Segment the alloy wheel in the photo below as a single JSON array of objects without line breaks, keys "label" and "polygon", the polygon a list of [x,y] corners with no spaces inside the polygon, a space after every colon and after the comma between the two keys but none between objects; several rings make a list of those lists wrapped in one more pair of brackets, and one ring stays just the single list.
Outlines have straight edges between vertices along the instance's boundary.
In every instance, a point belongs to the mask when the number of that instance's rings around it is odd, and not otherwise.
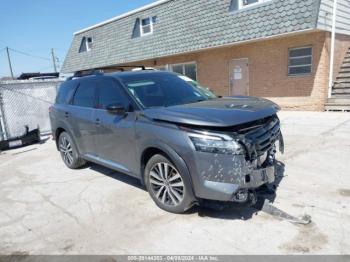
[{"label": "alloy wheel", "polygon": [[149,175],[151,190],[153,191],[154,195],[157,199],[159,201],[163,204],[171,206],[176,206],[180,204],[184,198],[185,190],[185,186],[181,176],[175,167],[167,163],[161,162],[153,166],[150,172],[150,177]]},{"label": "alloy wheel", "polygon": [[60,142],[59,149],[60,147],[60,152],[62,153],[63,159],[68,165],[72,165],[73,161],[73,149],[70,142],[65,136],[63,136]]}]

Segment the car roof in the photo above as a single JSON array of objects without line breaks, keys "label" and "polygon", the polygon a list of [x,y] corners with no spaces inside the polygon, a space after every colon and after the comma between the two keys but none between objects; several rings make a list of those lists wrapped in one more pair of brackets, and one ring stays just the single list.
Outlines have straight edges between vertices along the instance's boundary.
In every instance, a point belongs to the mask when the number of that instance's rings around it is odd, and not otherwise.
[{"label": "car roof", "polygon": [[67,81],[78,81],[76,82],[83,81],[87,81],[90,79],[96,79],[100,78],[109,77],[115,78],[119,80],[125,77],[126,78],[134,76],[146,76],[167,75],[177,75],[174,73],[166,71],[146,70],[142,70],[140,71],[126,71],[122,72],[104,73],[93,74],[79,77],[74,77],[70,79],[67,79]]},{"label": "car roof", "polygon": [[175,73],[164,71],[146,70],[141,70],[139,71],[131,71],[117,72],[104,74],[104,76],[109,76],[121,78],[124,77],[137,76],[141,76],[158,75],[172,75]]}]

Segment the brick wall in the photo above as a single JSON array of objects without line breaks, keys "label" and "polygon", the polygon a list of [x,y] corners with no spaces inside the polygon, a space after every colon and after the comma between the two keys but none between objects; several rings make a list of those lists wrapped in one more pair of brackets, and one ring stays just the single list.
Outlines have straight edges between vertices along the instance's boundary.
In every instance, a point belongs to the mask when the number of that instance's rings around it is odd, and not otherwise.
[{"label": "brick wall", "polygon": [[[197,62],[198,80],[202,85],[207,86],[214,90],[217,95],[229,95],[229,64],[232,59],[243,58],[249,58],[249,94],[253,96],[266,97],[280,104],[283,109],[304,110],[314,110],[323,111],[327,95],[329,62],[328,49],[328,41],[329,33],[320,31],[273,39],[221,48],[212,49],[189,54],[151,60],[136,63],[152,67],[193,61]],[[313,60],[312,73],[309,75],[288,77],[288,48],[310,46],[313,46]],[[348,37],[338,36],[337,40],[336,57],[336,68],[340,67],[340,61],[344,56],[345,48],[350,42]]]}]

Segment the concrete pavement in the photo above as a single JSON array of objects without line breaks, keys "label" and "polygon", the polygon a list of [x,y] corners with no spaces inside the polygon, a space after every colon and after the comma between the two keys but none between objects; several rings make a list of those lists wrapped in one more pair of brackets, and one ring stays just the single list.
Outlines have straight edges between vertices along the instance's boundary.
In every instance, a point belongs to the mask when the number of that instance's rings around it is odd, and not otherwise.
[{"label": "concrete pavement", "polygon": [[165,212],[156,207],[146,191],[142,189],[137,180],[96,165],[91,165],[79,170],[70,170],[65,167],[51,140],[43,144],[7,151],[0,154],[0,254],[7,254],[132,254],[328,254],[350,254],[350,113],[280,112],[285,140],[286,154],[277,158],[282,162],[280,170],[283,175],[277,189],[277,194],[272,204],[276,208],[294,217],[311,216],[312,223],[305,225],[296,224],[265,211],[234,206],[223,211],[195,208],[186,215],[176,215]]}]

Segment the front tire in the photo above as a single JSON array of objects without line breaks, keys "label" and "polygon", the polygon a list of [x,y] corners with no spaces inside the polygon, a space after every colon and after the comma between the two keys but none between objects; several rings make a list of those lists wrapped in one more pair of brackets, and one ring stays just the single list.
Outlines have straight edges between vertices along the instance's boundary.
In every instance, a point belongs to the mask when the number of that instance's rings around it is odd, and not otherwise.
[{"label": "front tire", "polygon": [[145,168],[144,178],[147,189],[154,202],[163,210],[174,213],[183,213],[187,210],[192,207],[194,201],[191,196],[191,188],[187,181],[171,161],[162,155],[156,154],[148,162]]},{"label": "front tire", "polygon": [[85,160],[79,157],[79,154],[75,145],[70,135],[66,132],[62,132],[59,137],[59,150],[63,161],[69,169],[76,169],[86,164]]}]

